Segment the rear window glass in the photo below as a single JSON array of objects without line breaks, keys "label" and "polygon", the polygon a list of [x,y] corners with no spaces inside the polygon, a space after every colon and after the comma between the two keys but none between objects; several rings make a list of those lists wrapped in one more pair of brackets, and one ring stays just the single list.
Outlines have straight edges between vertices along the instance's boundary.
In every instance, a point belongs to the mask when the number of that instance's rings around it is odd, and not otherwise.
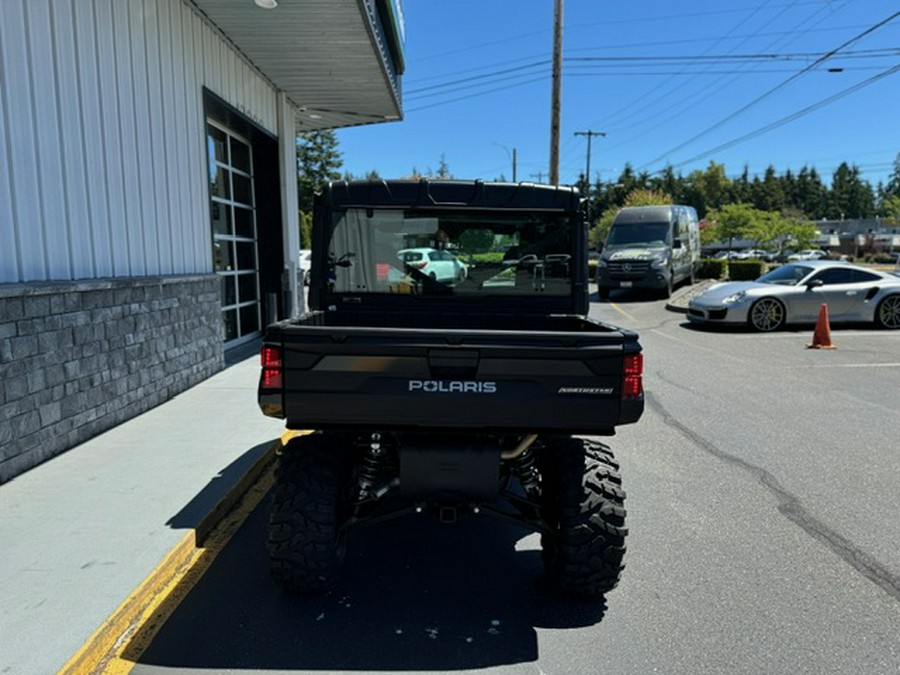
[{"label": "rear window glass", "polygon": [[340,293],[402,293],[470,296],[487,295],[538,295],[569,296],[572,291],[572,271],[570,267],[573,225],[569,216],[557,213],[518,213],[465,210],[416,210],[351,208],[333,213],[333,228],[328,250],[328,275],[330,290]]}]

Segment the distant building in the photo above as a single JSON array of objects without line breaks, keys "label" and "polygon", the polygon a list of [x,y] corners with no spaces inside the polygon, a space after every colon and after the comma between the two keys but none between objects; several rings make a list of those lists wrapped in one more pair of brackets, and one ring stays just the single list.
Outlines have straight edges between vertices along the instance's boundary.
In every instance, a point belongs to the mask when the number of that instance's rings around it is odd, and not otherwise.
[{"label": "distant building", "polygon": [[[862,250],[900,251],[900,223],[877,218],[871,219],[839,220],[822,220],[814,222],[818,235],[812,242],[811,246],[837,253],[858,256]],[[712,242],[704,247],[704,251],[711,255],[724,250],[740,250],[760,247],[756,240],[742,239],[730,242],[724,241]]]},{"label": "distant building", "polygon": [[295,144],[296,132],[401,119],[404,26],[400,0],[313,2],[290,0],[76,0],[4,0],[0,15],[0,482],[190,387],[223,367],[226,352],[258,337],[267,319],[296,315],[303,300],[297,280],[299,244]]},{"label": "distant building", "polygon": [[900,224],[878,218],[871,219],[837,220],[823,220],[816,223],[822,239],[825,239],[841,253],[849,255],[858,256],[861,251],[900,251]]}]

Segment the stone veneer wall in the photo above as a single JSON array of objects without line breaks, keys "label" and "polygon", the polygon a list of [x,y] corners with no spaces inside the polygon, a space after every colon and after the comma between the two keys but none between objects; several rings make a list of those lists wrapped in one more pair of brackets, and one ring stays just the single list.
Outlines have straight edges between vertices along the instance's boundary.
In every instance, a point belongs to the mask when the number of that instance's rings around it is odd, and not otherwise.
[{"label": "stone veneer wall", "polygon": [[219,278],[213,274],[200,276],[150,277],[0,285],[0,483],[100,433],[159,404],[224,368],[224,355],[221,324]]}]

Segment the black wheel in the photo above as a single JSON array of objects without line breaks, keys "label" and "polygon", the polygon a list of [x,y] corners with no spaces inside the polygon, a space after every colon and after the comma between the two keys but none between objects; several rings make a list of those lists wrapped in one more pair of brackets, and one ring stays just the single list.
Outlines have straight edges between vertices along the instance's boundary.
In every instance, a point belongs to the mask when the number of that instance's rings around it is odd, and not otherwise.
[{"label": "black wheel", "polygon": [[673,292],[674,288],[674,283],[673,272],[668,274],[666,286],[662,289],[660,293],[662,298],[666,299],[670,298]]},{"label": "black wheel", "polygon": [[900,329],[900,295],[892,295],[882,299],[875,311],[875,322],[879,327],[889,329]]},{"label": "black wheel", "polygon": [[556,589],[566,595],[596,598],[615,588],[624,569],[625,539],[627,532],[625,524],[624,492],[616,461],[608,447],[600,443],[572,437],[556,437],[546,441],[539,456],[545,521],[552,527],[554,533],[542,535],[542,555],[547,573]]},{"label": "black wheel", "polygon": [[335,585],[344,555],[345,543],[338,529],[349,516],[349,488],[352,469],[352,449],[339,441],[322,433],[293,439],[284,449],[278,460],[274,498],[270,514],[267,545],[272,575],[276,581],[288,590],[307,593],[325,592]]},{"label": "black wheel", "polygon": [[781,328],[785,325],[786,317],[785,307],[780,301],[773,298],[762,298],[754,303],[749,310],[748,321],[749,325],[756,330],[764,332],[774,331]]}]

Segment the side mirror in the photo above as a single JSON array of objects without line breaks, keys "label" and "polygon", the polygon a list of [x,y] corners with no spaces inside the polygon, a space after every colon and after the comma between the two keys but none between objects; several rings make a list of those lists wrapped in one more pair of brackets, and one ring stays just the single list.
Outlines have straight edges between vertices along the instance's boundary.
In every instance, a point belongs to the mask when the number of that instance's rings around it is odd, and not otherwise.
[{"label": "side mirror", "polygon": [[604,245],[603,243],[599,243],[596,247],[596,252],[599,254],[603,252]]},{"label": "side mirror", "polygon": [[823,286],[824,282],[820,279],[812,279],[806,283],[807,289],[810,290]]},{"label": "side mirror", "polygon": [[673,248],[676,249],[680,249],[684,246],[683,245],[682,239],[678,238],[675,238],[673,242]]}]

